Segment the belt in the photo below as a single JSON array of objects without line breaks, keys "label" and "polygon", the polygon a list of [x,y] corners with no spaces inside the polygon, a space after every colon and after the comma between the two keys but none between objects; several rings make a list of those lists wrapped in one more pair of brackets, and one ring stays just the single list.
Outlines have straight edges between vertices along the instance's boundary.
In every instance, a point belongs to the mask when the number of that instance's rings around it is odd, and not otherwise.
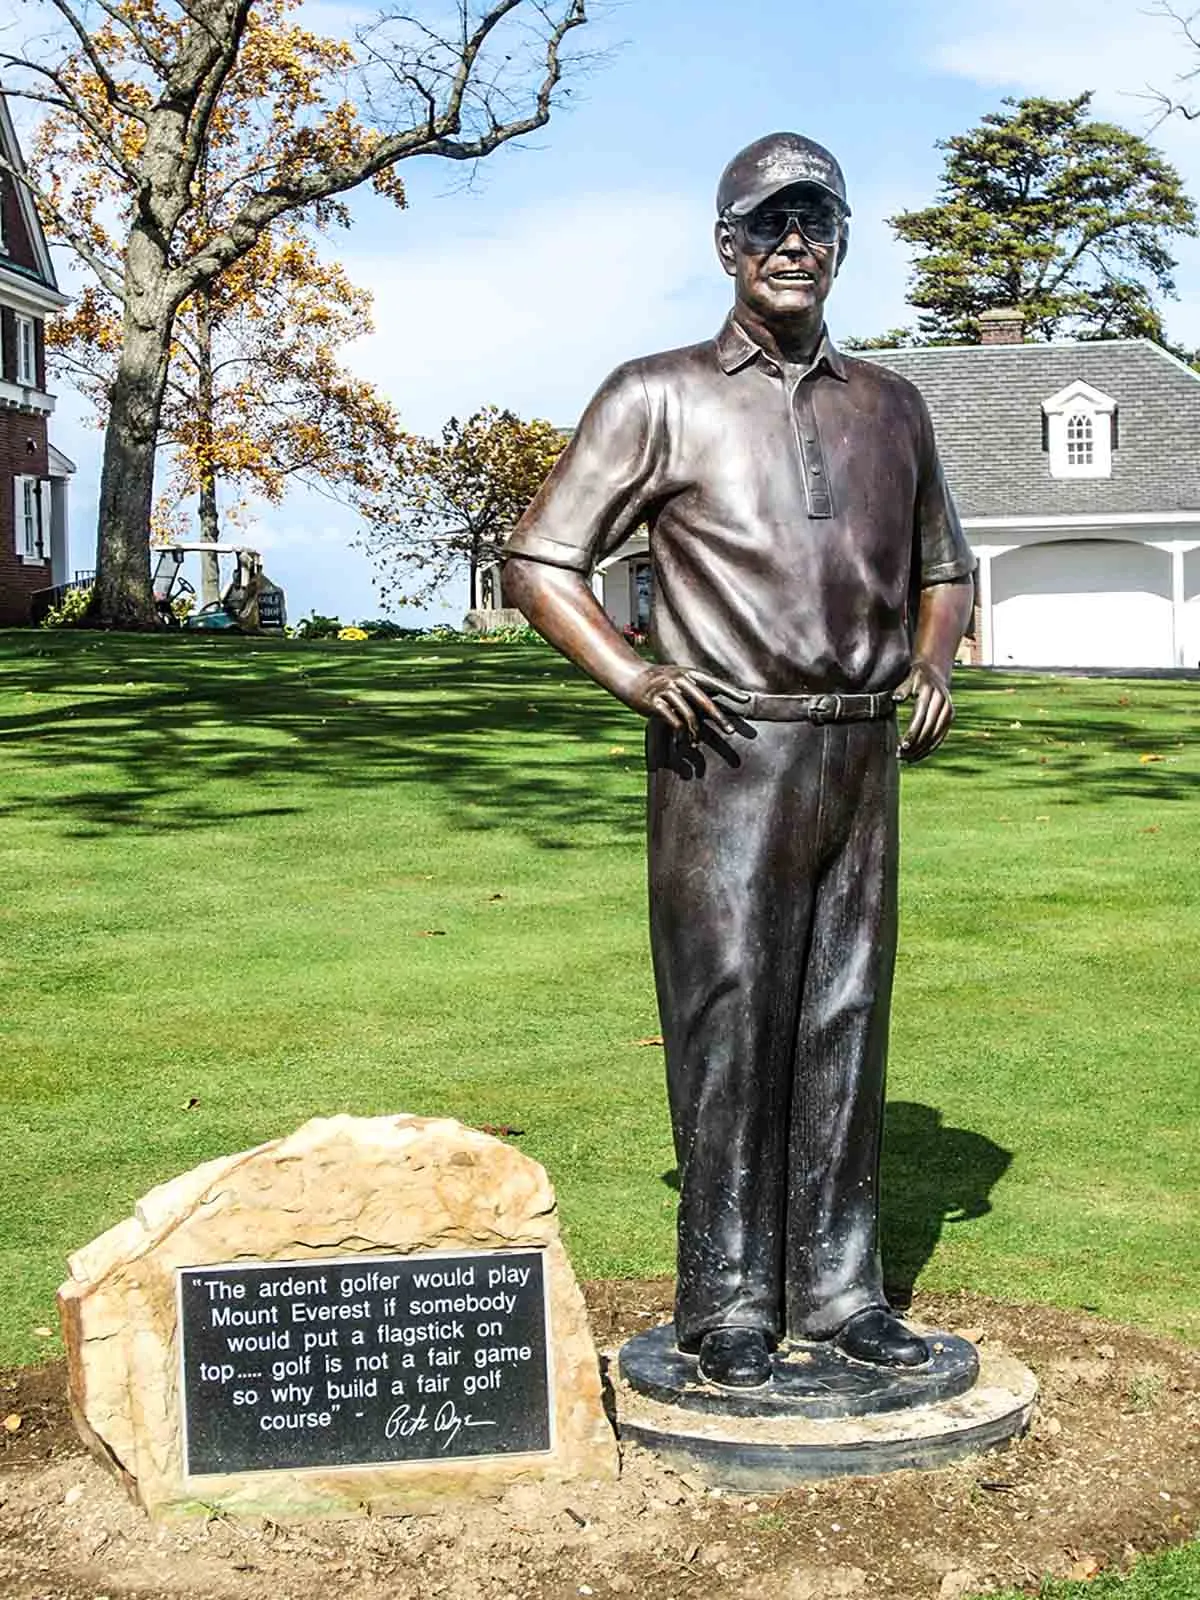
[{"label": "belt", "polygon": [[883,720],[896,712],[896,704],[891,693],[861,693],[806,695],[776,695],[749,691],[748,700],[735,702],[730,708],[734,713],[752,721],[807,721],[817,724],[851,721]]}]

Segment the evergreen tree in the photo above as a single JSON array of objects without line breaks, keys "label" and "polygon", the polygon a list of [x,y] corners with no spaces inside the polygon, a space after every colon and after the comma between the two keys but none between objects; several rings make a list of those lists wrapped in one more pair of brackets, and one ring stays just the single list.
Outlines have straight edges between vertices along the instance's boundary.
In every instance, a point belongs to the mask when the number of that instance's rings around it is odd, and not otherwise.
[{"label": "evergreen tree", "polygon": [[1065,101],[1042,98],[1005,99],[1006,110],[987,114],[979,126],[938,144],[946,153],[939,196],[933,205],[888,218],[896,236],[914,249],[915,258],[908,299],[918,311],[918,343],[978,342],[977,318],[986,310],[1012,307],[1022,311],[1027,333],[1038,338],[1165,338],[1159,300],[1174,296],[1172,238],[1197,234],[1196,212],[1176,169],[1139,135],[1089,116],[1091,94],[1083,93]]}]

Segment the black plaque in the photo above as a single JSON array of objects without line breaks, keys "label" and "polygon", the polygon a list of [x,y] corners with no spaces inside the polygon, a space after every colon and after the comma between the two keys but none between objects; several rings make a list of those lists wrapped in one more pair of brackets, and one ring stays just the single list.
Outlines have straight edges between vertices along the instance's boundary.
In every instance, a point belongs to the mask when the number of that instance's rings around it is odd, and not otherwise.
[{"label": "black plaque", "polygon": [[532,1250],[315,1259],[299,1262],[182,1268],[178,1273],[186,1472],[192,1475],[277,1469],[334,1467],[545,1452],[553,1445],[543,1253]]}]

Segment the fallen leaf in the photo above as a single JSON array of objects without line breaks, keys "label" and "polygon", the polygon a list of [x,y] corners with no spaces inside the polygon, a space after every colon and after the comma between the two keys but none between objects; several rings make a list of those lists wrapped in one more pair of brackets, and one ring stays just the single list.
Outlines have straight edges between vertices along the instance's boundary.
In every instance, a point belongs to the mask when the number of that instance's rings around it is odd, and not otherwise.
[{"label": "fallen leaf", "polygon": [[1083,1555],[1073,1562],[1067,1574],[1068,1580],[1077,1582],[1090,1580],[1101,1571],[1101,1563],[1096,1557],[1089,1555]]},{"label": "fallen leaf", "polygon": [[495,1125],[487,1123],[479,1125],[479,1131],[493,1137],[520,1137],[524,1133],[523,1129],[505,1125]]},{"label": "fallen leaf", "polygon": [[1139,764],[1149,764],[1162,762],[1164,758],[1162,755],[1154,753],[1144,753],[1139,756]]},{"label": "fallen leaf", "polygon": [[445,936],[446,930],[436,929],[427,929],[418,931],[415,936],[420,937],[432,937]]},{"label": "fallen leaf", "polygon": [[32,1330],[35,1336],[45,1338],[54,1336],[54,1331],[51,1327],[42,1325],[36,1327]]},{"label": "fallen leaf", "polygon": [[1158,834],[1161,830],[1160,825],[1151,825],[1140,830],[1141,833],[1146,834]]},{"label": "fallen leaf", "polygon": [[1015,721],[1009,724],[1009,728],[1016,730],[1021,729],[1023,725],[1020,721]]},{"label": "fallen leaf", "polygon": [[12,1434],[17,1432],[21,1428],[23,1420],[20,1414],[14,1413],[9,1413],[0,1424],[6,1432]]},{"label": "fallen leaf", "polygon": [[664,1040],[662,1035],[655,1035],[637,1039],[634,1043],[639,1047],[654,1046],[660,1047],[664,1045]]},{"label": "fallen leaf", "polygon": [[627,754],[626,747],[619,746],[609,748],[608,753],[611,756],[623,756]]},{"label": "fallen leaf", "polygon": [[501,901],[506,897],[501,893],[494,893],[488,897],[490,902]]},{"label": "fallen leaf", "polygon": [[192,1095],[184,1103],[182,1109],[185,1111],[189,1111],[199,1106],[200,1102],[199,1097]]},{"label": "fallen leaf", "polygon": [[1047,822],[1051,820],[1049,815],[1042,814],[1044,815],[1037,815],[1034,820],[1038,822]]},{"label": "fallen leaf", "polygon": [[1116,1348],[1110,1343],[1104,1343],[1096,1346],[1096,1353],[1101,1359],[1108,1360],[1114,1360],[1116,1357]]}]

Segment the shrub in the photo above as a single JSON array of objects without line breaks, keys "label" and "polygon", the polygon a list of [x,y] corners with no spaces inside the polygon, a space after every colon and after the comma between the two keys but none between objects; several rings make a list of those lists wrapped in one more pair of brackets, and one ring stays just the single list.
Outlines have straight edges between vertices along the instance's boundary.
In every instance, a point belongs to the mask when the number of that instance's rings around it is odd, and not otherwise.
[{"label": "shrub", "polygon": [[483,632],[460,634],[459,639],[480,644],[541,644],[545,643],[540,634],[528,625],[522,626],[511,626]]},{"label": "shrub", "polygon": [[305,639],[328,639],[336,637],[343,625],[338,617],[315,613],[301,620],[296,626],[296,636]]},{"label": "shrub", "polygon": [[47,629],[76,627],[82,623],[92,597],[93,590],[91,586],[74,588],[67,591],[58,605],[51,608],[42,619],[40,626]]}]

